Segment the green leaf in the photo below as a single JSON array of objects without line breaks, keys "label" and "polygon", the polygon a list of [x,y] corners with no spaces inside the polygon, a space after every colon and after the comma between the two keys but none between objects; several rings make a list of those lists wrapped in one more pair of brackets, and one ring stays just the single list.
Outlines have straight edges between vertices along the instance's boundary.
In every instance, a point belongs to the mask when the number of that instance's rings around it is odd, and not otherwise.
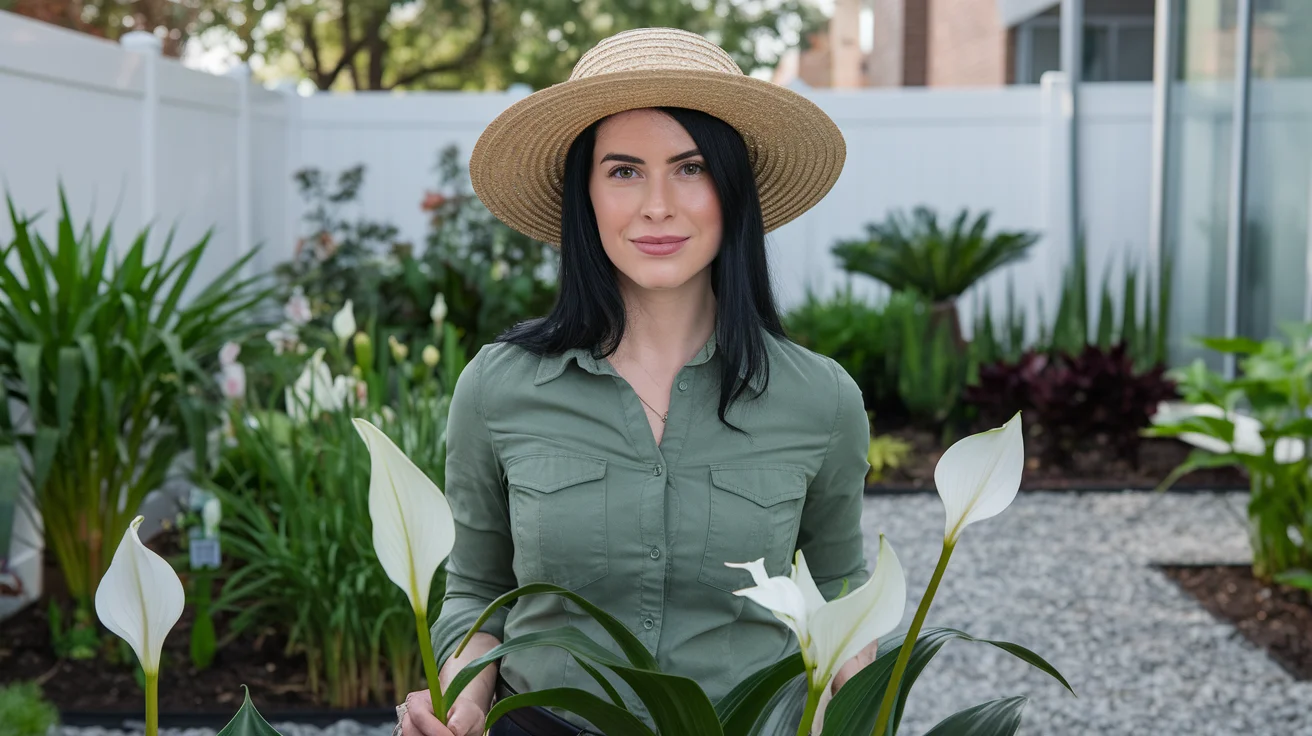
[{"label": "green leaf", "polygon": [[609,703],[586,691],[573,688],[552,688],[512,696],[496,703],[487,716],[485,725],[489,728],[509,711],[524,707],[556,707],[579,716],[598,728],[602,733],[641,736],[657,736],[654,732],[628,711]]},{"label": "green leaf", "polygon": [[1181,464],[1171,471],[1155,490],[1160,491],[1165,491],[1186,475],[1197,470],[1203,469],[1234,466],[1247,467],[1251,461],[1257,459],[1252,456],[1241,455],[1232,453],[1217,454],[1203,449],[1194,449]]},{"label": "green leaf", "polygon": [[460,653],[472,637],[496,611],[522,597],[533,595],[554,594],[571,600],[587,613],[614,638],[623,653],[634,667],[655,671],[659,669],[654,656],[646,649],[645,645],[617,619],[579,595],[562,587],[546,583],[533,583],[509,592],[490,603],[455,650],[456,655]]},{"label": "green leaf", "polygon": [[249,693],[249,689],[243,684],[244,702],[234,717],[216,736],[281,736],[259,713],[252,703]]},{"label": "green leaf", "polygon": [[798,653],[759,670],[740,683],[716,703],[715,708],[726,736],[746,735],[779,689],[806,670],[802,656]]},{"label": "green leaf", "polygon": [[[905,642],[899,637],[890,637],[887,642],[888,649],[884,651],[886,642],[881,641],[881,652],[875,661],[849,680],[834,698],[827,709],[823,733],[827,735],[858,733],[864,734],[872,731],[899,652]],[[900,685],[893,715],[889,722],[889,736],[897,732],[908,696],[917,678],[943,645],[953,639],[990,644],[1010,653],[1052,676],[1073,693],[1069,684],[1050,664],[1028,649],[1008,642],[978,639],[958,630],[939,627],[925,628],[915,643]]]},{"label": "green leaf", "polygon": [[597,682],[616,706],[624,708],[625,705],[622,697],[614,687],[597,668],[594,667],[581,657],[574,656],[575,662]]},{"label": "green leaf", "polygon": [[1025,697],[1011,697],[991,701],[960,711],[943,720],[927,732],[924,736],[1011,736],[1018,732],[1021,722],[1021,713],[1027,701]]},{"label": "green leaf", "polygon": [[1312,571],[1303,569],[1293,569],[1278,573],[1274,576],[1274,580],[1279,583],[1308,590],[1312,590]]},{"label": "green leaf", "polygon": [[1243,337],[1205,337],[1197,339],[1199,343],[1208,348],[1223,353],[1248,354],[1260,353],[1262,349],[1262,343],[1254,339]]},{"label": "green leaf", "polygon": [[58,426],[62,437],[72,433],[72,415],[80,397],[83,375],[83,359],[79,347],[69,346],[58,349],[58,368],[56,392]]}]

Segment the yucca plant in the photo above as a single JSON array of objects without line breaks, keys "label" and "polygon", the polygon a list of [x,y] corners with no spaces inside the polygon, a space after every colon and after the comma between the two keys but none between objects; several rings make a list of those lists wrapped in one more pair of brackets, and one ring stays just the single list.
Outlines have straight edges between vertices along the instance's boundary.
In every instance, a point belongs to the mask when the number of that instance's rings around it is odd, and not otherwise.
[{"label": "yucca plant", "polygon": [[1038,238],[1038,234],[1022,231],[988,232],[990,215],[987,211],[974,217],[964,209],[945,227],[940,226],[936,212],[921,205],[909,215],[899,211],[892,212],[884,222],[866,224],[866,239],[840,241],[832,248],[844,269],[850,272],[865,274],[886,284],[895,291],[910,291],[920,294],[934,305],[937,323],[947,323],[957,344],[961,344],[961,333],[955,299],[994,270],[1022,259]]},{"label": "yucca plant", "polygon": [[213,391],[212,363],[222,343],[250,328],[247,312],[265,296],[255,280],[240,275],[251,254],[239,259],[192,296],[190,287],[210,243],[208,235],[176,258],[171,257],[174,233],[170,232],[157,259],[148,254],[149,229],[143,230],[121,254],[115,249],[112,224],[96,237],[90,223],[77,232],[62,190],[56,240],[49,244],[34,227],[35,219],[19,215],[12,200],[7,198],[15,238],[0,253],[7,267],[0,270],[0,381],[3,397],[23,407],[11,426],[17,443],[33,461],[29,478],[46,537],[83,619],[89,614],[92,597],[119,541],[147,493],[161,486],[171,465],[185,449],[203,450],[207,395]]}]

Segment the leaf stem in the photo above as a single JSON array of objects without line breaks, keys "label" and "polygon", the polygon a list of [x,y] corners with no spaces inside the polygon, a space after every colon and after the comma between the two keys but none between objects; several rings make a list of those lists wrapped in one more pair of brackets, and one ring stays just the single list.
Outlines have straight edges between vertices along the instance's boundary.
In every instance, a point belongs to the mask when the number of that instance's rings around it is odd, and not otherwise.
[{"label": "leaf stem", "polygon": [[880,736],[887,733],[895,701],[900,687],[900,683],[908,663],[916,641],[946,568],[955,545],[955,540],[950,541],[945,539],[940,557],[929,584],[915,614],[902,645],[881,704],[875,728],[871,736]]},{"label": "leaf stem", "polygon": [[798,727],[797,736],[807,736],[811,733],[811,729],[815,718],[823,688],[817,688],[811,685],[808,689],[808,695],[803,715]]},{"label": "leaf stem", "polygon": [[414,610],[417,633],[421,656],[433,706],[433,710],[439,721],[445,725],[446,721],[446,707],[436,664],[430,636],[427,626],[426,614],[416,608]]},{"label": "leaf stem", "polygon": [[157,736],[158,732],[158,673],[145,673],[146,718],[145,736]]}]

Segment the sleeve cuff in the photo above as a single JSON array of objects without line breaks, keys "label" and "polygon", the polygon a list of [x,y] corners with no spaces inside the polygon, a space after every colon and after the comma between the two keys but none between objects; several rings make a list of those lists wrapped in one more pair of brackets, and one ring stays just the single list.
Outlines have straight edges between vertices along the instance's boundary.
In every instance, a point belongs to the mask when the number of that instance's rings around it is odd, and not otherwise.
[{"label": "sleeve cuff", "polygon": [[[460,642],[470,630],[486,608],[486,603],[469,600],[457,600],[446,601],[438,619],[431,627],[430,634],[436,663],[440,669],[450,657]],[[486,621],[480,630],[504,641],[504,630],[509,609],[501,608]]]}]

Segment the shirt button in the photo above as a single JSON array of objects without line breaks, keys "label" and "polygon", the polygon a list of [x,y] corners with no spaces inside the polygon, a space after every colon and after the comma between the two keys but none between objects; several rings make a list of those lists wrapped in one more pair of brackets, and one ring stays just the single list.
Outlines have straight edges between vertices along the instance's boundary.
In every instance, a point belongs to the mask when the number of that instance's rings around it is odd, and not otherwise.
[{"label": "shirt button", "polygon": [[659,548],[653,547],[650,552],[651,559],[656,560],[660,558],[661,554]]},{"label": "shirt button", "polygon": [[649,618],[643,621],[643,625],[645,629],[650,630],[654,628],[654,621]]},{"label": "shirt button", "polygon": [[662,474],[663,470],[661,465],[655,465],[653,469],[653,476],[659,476]]},{"label": "shirt button", "polygon": [[680,381],[678,384],[678,389],[681,391],[686,391],[688,387],[688,381]]}]

